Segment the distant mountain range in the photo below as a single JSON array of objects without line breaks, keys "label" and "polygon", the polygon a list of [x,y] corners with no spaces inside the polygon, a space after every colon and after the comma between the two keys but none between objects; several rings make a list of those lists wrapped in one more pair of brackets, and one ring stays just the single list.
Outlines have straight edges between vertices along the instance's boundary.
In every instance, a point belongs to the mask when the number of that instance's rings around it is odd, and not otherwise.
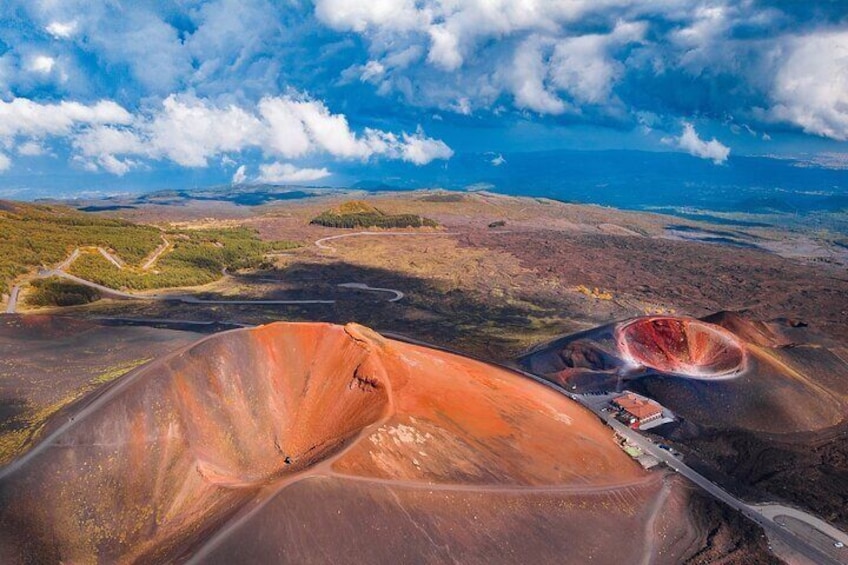
[{"label": "distant mountain range", "polygon": [[344,187],[374,192],[436,187],[455,190],[487,190],[514,195],[541,196],[569,202],[588,203],[632,209],[658,209],[687,207],[730,212],[782,212],[839,211],[848,208],[848,168],[821,166],[809,160],[763,157],[731,156],[723,166],[684,154],[668,152],[551,150],[540,152],[494,154],[490,153],[457,154],[448,162],[436,162],[420,167],[401,162],[341,162],[336,164],[326,186],[315,187],[252,185],[230,186],[204,172],[188,176],[178,172],[134,185],[141,180],[129,175],[123,180],[110,179],[104,186],[91,186],[92,191],[55,186],[71,187],[79,179],[38,177],[43,184],[32,188],[15,188],[14,179],[9,179],[0,190],[0,197],[29,200],[40,198],[69,198],[94,193],[150,193],[150,183],[170,189],[151,193],[158,197],[166,196],[221,199],[221,194],[229,194],[228,200],[245,205],[256,205],[275,200],[303,197],[316,191]]}]

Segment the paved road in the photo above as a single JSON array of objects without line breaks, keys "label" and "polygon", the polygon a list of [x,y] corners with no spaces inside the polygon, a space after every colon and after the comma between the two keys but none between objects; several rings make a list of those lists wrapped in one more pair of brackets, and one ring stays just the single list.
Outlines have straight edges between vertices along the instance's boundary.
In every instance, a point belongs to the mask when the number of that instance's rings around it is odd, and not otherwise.
[{"label": "paved road", "polygon": [[236,299],[232,300],[220,299],[201,299],[187,295],[149,294],[133,294],[113,289],[75,276],[59,270],[53,270],[41,271],[40,276],[46,277],[51,276],[58,276],[95,289],[111,297],[138,300],[176,301],[191,304],[238,305],[296,305],[319,304],[334,304],[336,300],[252,300]]},{"label": "paved road", "polygon": [[11,290],[6,310],[6,314],[15,314],[16,310],[17,303],[20,291],[20,285],[15,285]]},{"label": "paved road", "polygon": [[405,294],[399,290],[387,288],[376,287],[372,287],[366,284],[362,283],[348,282],[350,283],[343,283],[336,285],[343,288],[357,289],[369,291],[391,293],[395,295],[393,298],[388,299],[388,302],[396,302],[404,298]]},{"label": "paved road", "polygon": [[335,247],[329,245],[325,245],[325,242],[338,239],[360,236],[430,236],[457,235],[457,232],[374,232],[364,231],[362,232],[348,233],[322,238],[314,242],[317,247],[327,250],[336,251]]},{"label": "paved road", "polygon": [[[786,544],[815,562],[825,564],[836,564],[848,562],[848,552],[842,561],[836,560],[826,553],[833,549],[832,543],[841,539],[837,537],[831,541],[831,546],[827,547],[812,544],[809,539],[803,538],[796,533],[781,527],[773,518],[791,511],[794,517],[811,525],[817,529],[816,523],[824,523],[817,518],[799,510],[777,505],[769,505],[770,512],[764,512],[755,505],[750,505],[738,499],[685,464],[666,450],[662,449],[645,437],[618,421],[609,413],[597,412],[589,403],[581,402],[580,395],[569,395],[599,416],[606,424],[645,452],[653,456],[713,496],[741,513],[768,531],[777,534]],[[776,513],[771,515],[771,509],[781,509]],[[843,538],[844,533],[839,532]]]},{"label": "paved road", "polygon": [[848,555],[848,534],[845,533],[822,520],[797,509],[781,505],[773,504],[760,504],[751,506],[754,510],[774,521],[780,516],[787,516],[804,522],[828,536],[842,543],[847,547],[844,548]]}]

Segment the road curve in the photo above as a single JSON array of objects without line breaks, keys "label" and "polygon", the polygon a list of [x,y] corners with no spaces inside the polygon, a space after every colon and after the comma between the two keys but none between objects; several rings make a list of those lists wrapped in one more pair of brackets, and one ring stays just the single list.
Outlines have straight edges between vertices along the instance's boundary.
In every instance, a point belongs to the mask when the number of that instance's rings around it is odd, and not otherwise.
[{"label": "road curve", "polygon": [[314,242],[318,248],[331,251],[336,251],[335,247],[329,245],[325,245],[325,242],[338,239],[359,236],[432,236],[453,235],[458,235],[457,232],[378,232],[362,231],[364,232],[346,233],[322,238]]},{"label": "road curve", "polygon": [[78,277],[57,269],[41,271],[40,277],[58,276],[97,290],[109,296],[116,298],[139,300],[175,301],[191,304],[238,305],[297,305],[320,304],[334,304],[336,300],[250,300],[240,299],[236,300],[214,299],[201,299],[186,295],[152,294],[134,294],[113,289]]},{"label": "road curve", "polygon": [[124,270],[124,265],[123,261],[102,247],[97,247],[97,251],[108,261],[120,270]]},{"label": "road curve", "polygon": [[393,298],[388,299],[388,302],[396,302],[404,298],[405,294],[401,291],[394,289],[378,287],[372,287],[364,283],[348,282],[350,283],[343,283],[336,285],[339,287],[345,288],[378,292],[391,293],[395,295]]},{"label": "road curve", "polygon": [[141,267],[142,270],[148,270],[153,267],[153,266],[163,253],[167,251],[171,247],[171,243],[163,236],[162,237],[163,243],[158,246],[154,251],[144,262]]},{"label": "road curve", "polygon": [[[846,547],[846,553],[848,550],[848,534],[834,527],[823,520],[795,508],[777,504],[760,504],[758,505],[750,505],[753,509],[770,519],[775,521],[778,516],[787,516],[801,521],[816,529],[837,541],[843,543]],[[848,558],[847,552],[845,557]]]}]

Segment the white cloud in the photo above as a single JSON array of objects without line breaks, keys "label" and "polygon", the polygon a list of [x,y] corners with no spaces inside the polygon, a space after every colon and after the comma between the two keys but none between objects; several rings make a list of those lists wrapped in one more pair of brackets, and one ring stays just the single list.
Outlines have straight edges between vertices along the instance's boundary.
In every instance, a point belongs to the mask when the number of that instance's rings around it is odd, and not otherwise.
[{"label": "white cloud", "polygon": [[36,102],[26,98],[16,98],[8,102],[0,100],[0,139],[8,139],[18,136],[42,137],[48,135],[68,135],[74,128],[103,124],[129,124],[132,120],[132,115],[119,105],[111,101],[101,101],[91,105],[65,101],[53,104]]},{"label": "white cloud", "polygon": [[0,172],[6,171],[10,168],[12,164],[11,159],[6,155],[0,152]]},{"label": "white cloud", "polygon": [[404,160],[419,165],[438,159],[449,159],[454,153],[444,142],[427,137],[420,128],[414,134],[389,132],[367,128],[360,134],[353,131],[344,115],[331,113],[324,103],[301,95],[288,95],[264,98],[252,109],[231,104],[221,105],[189,95],[171,95],[159,105],[133,116],[114,102],[105,101],[89,106],[73,102],[42,104],[21,98],[0,103],[0,141],[6,144],[34,142],[50,136],[68,138],[78,160],[86,169],[101,168],[115,174],[123,174],[142,163],[138,159],[168,160],[185,167],[206,167],[212,158],[220,159],[247,149],[260,149],[266,156],[290,159],[313,154],[325,154],[335,158],[365,160],[376,157]]},{"label": "white cloud", "polygon": [[43,146],[39,143],[35,141],[28,141],[17,147],[18,154],[25,156],[39,156],[45,154],[45,150]]},{"label": "white cloud", "polygon": [[48,74],[52,71],[56,64],[56,60],[52,57],[44,55],[38,55],[33,58],[28,65],[28,69],[33,72],[44,74]]},{"label": "white cloud", "polygon": [[260,173],[256,180],[263,183],[273,184],[311,182],[332,175],[326,168],[298,168],[289,163],[272,163],[270,164],[264,164],[259,166]]},{"label": "white cloud", "polygon": [[77,29],[78,24],[76,20],[66,22],[54,21],[46,26],[46,31],[54,37],[61,39],[67,39],[73,36]]},{"label": "white cloud", "polygon": [[678,147],[692,155],[698,157],[711,160],[716,164],[721,164],[726,161],[730,153],[730,149],[718,141],[714,138],[709,141],[702,140],[691,123],[683,123],[684,128],[682,134],[674,140]]},{"label": "white cloud", "polygon": [[414,135],[403,133],[403,143],[399,144],[402,159],[417,165],[423,165],[437,159],[450,159],[454,153],[447,144],[442,141],[426,137],[420,127]]},{"label": "white cloud", "polygon": [[237,169],[233,175],[231,182],[235,185],[242,184],[246,181],[247,177],[246,172],[246,166],[241,164]]},{"label": "white cloud", "polygon": [[164,157],[186,167],[207,167],[207,159],[228,152],[236,152],[257,142],[264,133],[263,125],[255,115],[232,104],[221,108],[193,97],[179,97],[171,95],[162,103],[162,107],[149,122],[143,123],[137,128],[149,149],[147,154],[152,157]]},{"label": "white cloud", "polygon": [[550,64],[551,81],[558,88],[567,92],[578,102],[592,104],[600,104],[608,102],[614,85],[624,73],[624,65],[611,57],[609,53],[612,49],[631,43],[642,41],[647,28],[646,24],[619,22],[609,34],[589,34],[558,41],[554,49]]},{"label": "white cloud", "polygon": [[493,158],[490,162],[493,166],[498,167],[506,163],[507,161],[503,156],[502,154],[499,154]]},{"label": "white cloud", "polygon": [[549,89],[545,82],[548,74],[547,64],[543,57],[543,49],[547,48],[548,41],[534,36],[523,42],[516,50],[508,80],[517,106],[535,111],[541,114],[562,114],[566,109],[566,104],[554,93]]},{"label": "white cloud", "polygon": [[818,33],[793,39],[789,45],[789,53],[775,77],[771,97],[774,102],[770,117],[800,126],[805,132],[844,141],[848,139],[848,31],[829,33]]}]

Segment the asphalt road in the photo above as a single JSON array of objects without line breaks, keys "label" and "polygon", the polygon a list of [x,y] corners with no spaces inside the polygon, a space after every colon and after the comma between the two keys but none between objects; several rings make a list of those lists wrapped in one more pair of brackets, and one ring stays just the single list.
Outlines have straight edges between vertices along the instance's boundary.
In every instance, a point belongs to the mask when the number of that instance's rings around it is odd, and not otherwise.
[{"label": "asphalt road", "polygon": [[[587,403],[581,402],[579,395],[569,395],[599,416],[607,425],[641,449],[664,463],[673,470],[691,481],[714,497],[735,509],[771,533],[775,534],[793,549],[818,563],[827,564],[848,563],[848,548],[844,560],[837,560],[827,554],[833,550],[833,543],[842,540],[846,535],[813,516],[799,510],[779,505],[771,505],[761,506],[748,504],[735,497],[688,466],[668,451],[660,448],[647,438],[618,421],[609,413],[598,412]],[[825,524],[829,530],[839,533],[840,537],[831,538],[827,531],[823,537],[829,540],[830,546],[825,547],[802,537],[774,521],[778,515],[790,514],[794,517],[822,531],[817,524]]]}]

